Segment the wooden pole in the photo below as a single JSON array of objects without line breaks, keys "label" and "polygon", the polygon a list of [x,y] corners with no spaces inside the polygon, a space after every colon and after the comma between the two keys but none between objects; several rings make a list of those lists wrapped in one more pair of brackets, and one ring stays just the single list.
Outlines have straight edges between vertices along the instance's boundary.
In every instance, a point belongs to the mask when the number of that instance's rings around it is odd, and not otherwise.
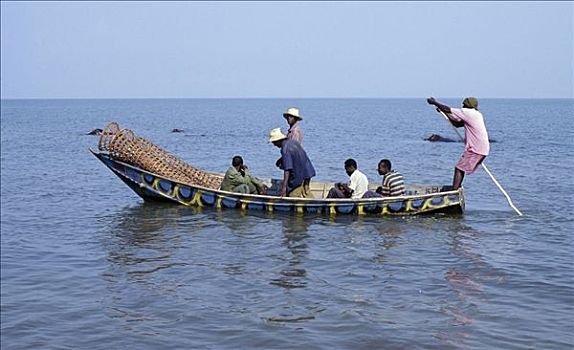
[{"label": "wooden pole", "polygon": [[[481,165],[482,167],[492,180],[498,188],[503,194],[506,198],[508,202],[511,207],[519,216],[523,216],[523,215],[513,203],[509,195],[508,194],[496,179],[490,171],[482,161]],[[464,138],[462,136],[456,128],[451,122],[447,115],[442,111],[439,109],[437,109],[449,123],[454,130],[462,141],[464,142]]]}]

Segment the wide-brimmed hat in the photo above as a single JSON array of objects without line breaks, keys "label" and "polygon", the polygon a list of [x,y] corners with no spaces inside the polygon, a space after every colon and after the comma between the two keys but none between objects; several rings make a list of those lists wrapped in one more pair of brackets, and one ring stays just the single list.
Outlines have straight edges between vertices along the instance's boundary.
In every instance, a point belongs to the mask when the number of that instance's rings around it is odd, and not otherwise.
[{"label": "wide-brimmed hat", "polygon": [[269,143],[271,143],[282,140],[287,138],[287,136],[282,133],[280,128],[276,128],[272,130],[271,130],[269,134]]},{"label": "wide-brimmed hat", "polygon": [[300,120],[304,119],[303,118],[299,113],[299,109],[294,107],[290,107],[292,108],[288,108],[287,111],[283,113],[283,116],[286,117],[289,115],[299,119]]}]

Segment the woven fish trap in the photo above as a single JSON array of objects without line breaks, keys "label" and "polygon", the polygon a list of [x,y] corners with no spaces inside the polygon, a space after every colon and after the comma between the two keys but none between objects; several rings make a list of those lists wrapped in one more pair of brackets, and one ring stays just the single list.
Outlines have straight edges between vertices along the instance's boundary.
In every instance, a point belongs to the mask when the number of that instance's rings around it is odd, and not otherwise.
[{"label": "woven fish trap", "polygon": [[223,179],[222,175],[206,172],[191,165],[144,138],[136,136],[132,130],[128,129],[120,129],[118,123],[112,122],[103,130],[99,141],[98,146],[101,151],[107,151],[112,158],[135,166],[150,172],[176,181],[182,183],[201,186],[218,190]]},{"label": "woven fish trap", "polygon": [[120,131],[119,125],[115,122],[111,122],[103,129],[99,139],[98,148],[103,151],[107,151],[109,147],[109,144],[112,139],[115,135],[117,133]]}]

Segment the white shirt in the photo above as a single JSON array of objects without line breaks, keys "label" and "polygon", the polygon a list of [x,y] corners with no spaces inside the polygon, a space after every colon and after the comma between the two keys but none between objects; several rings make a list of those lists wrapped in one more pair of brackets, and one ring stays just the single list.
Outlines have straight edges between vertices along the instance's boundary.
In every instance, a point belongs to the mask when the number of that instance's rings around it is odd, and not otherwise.
[{"label": "white shirt", "polygon": [[367,177],[363,173],[356,169],[350,177],[350,182],[349,186],[353,191],[351,199],[361,198],[367,192],[368,188],[368,181]]}]

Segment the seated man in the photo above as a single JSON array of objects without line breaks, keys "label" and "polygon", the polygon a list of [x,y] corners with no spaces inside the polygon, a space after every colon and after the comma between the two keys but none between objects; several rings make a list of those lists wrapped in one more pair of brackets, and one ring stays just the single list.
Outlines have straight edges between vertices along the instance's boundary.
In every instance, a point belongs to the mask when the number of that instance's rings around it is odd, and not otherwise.
[{"label": "seated man", "polygon": [[382,186],[378,187],[375,192],[383,196],[400,196],[405,194],[405,189],[403,176],[397,171],[390,170],[392,166],[390,160],[384,159],[379,162],[378,167],[378,171],[379,175],[383,176]]},{"label": "seated man", "polygon": [[362,198],[368,189],[368,180],[366,176],[361,172],[357,168],[357,162],[353,159],[347,159],[344,164],[346,173],[350,178],[349,184],[337,183],[329,192],[326,198]]},{"label": "seated man", "polygon": [[367,191],[363,197],[364,198],[374,198],[386,196],[397,196],[404,195],[405,193],[404,181],[402,175],[397,171],[391,171],[391,163],[388,159],[384,159],[379,162],[378,167],[378,171],[379,175],[383,176],[383,180],[382,185],[377,188],[376,192],[372,191]]},{"label": "seated man", "polygon": [[247,166],[243,164],[243,159],[239,156],[234,156],[232,160],[232,166],[227,171],[221,184],[220,189],[225,191],[241,193],[256,194],[265,194],[266,190],[261,180],[249,174]]}]

